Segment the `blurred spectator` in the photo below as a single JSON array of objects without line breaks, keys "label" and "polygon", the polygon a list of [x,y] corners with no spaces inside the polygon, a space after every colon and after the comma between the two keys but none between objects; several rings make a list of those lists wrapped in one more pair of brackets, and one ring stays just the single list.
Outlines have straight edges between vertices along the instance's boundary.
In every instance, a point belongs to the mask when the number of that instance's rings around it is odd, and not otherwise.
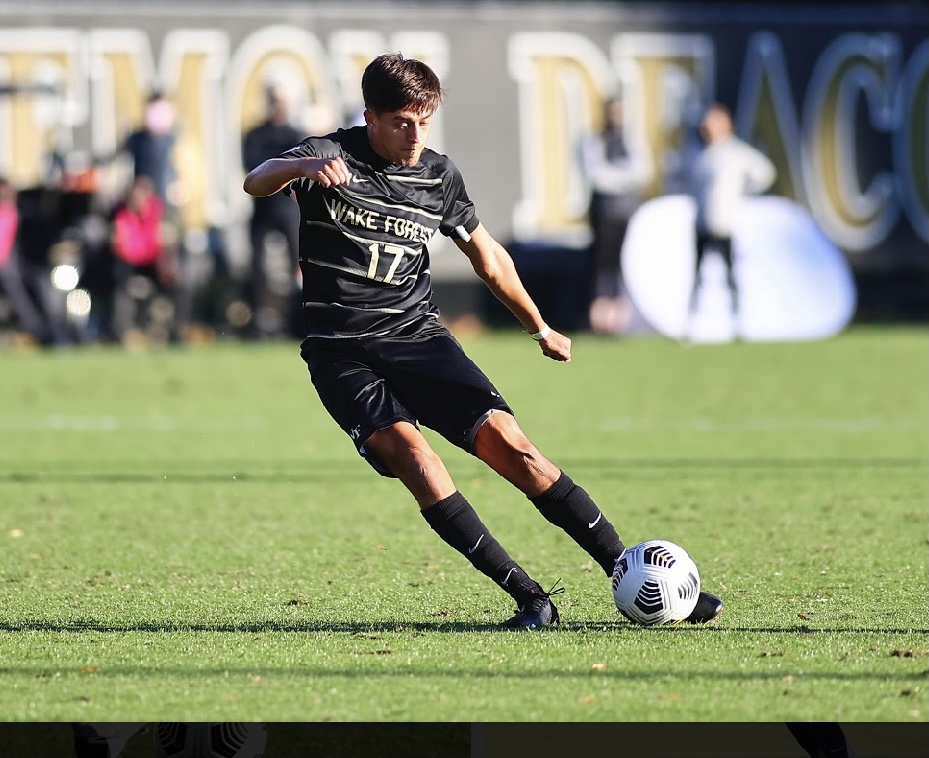
[{"label": "blurred spectator", "polygon": [[695,158],[689,172],[689,187],[696,203],[694,277],[688,308],[688,323],[685,329],[685,338],[690,336],[697,303],[702,263],[708,250],[713,249],[721,256],[726,269],[726,280],[730,293],[733,324],[736,335],[740,332],[738,290],[734,270],[732,235],[740,201],[748,195],[761,193],[771,186],[776,176],[776,170],[773,164],[764,154],[735,136],[730,111],[723,105],[715,102],[706,109],[698,130],[705,145]]},{"label": "blurred spectator", "polygon": [[582,145],[582,168],[590,186],[589,221],[592,233],[592,263],[593,273],[591,285],[590,326],[595,333],[616,335],[623,331],[629,319],[631,309],[622,282],[621,251],[629,220],[641,202],[644,188],[651,177],[653,169],[650,153],[646,145],[634,142],[625,125],[622,101],[610,98],[604,105],[604,124],[601,130],[587,138]]},{"label": "blurred spectator", "polygon": [[44,340],[45,324],[42,316],[32,299],[21,277],[17,246],[17,239],[19,224],[19,213],[16,205],[17,193],[12,183],[4,177],[0,177],[0,286],[8,299],[20,327],[38,341]]},{"label": "blurred spectator", "polygon": [[154,182],[146,176],[139,176],[134,181],[123,203],[117,207],[113,217],[111,242],[114,259],[114,283],[113,330],[117,338],[123,340],[135,329],[161,333],[156,335],[175,342],[178,338],[176,313],[179,282],[177,250],[164,235],[164,204],[157,194]]},{"label": "blurred spectator", "polygon": [[0,265],[4,265],[11,260],[16,241],[16,235],[18,227],[18,211],[16,207],[16,190],[10,181],[4,177],[0,177]]},{"label": "blurred spectator", "polygon": [[101,188],[101,177],[97,165],[89,154],[56,146],[50,154],[47,175],[41,191],[44,196],[42,204],[47,214],[45,221],[50,247],[49,257],[54,285],[65,299],[68,328],[79,341],[94,341],[105,336],[97,318],[100,305],[110,299],[112,293],[108,206]]},{"label": "blurred spectator", "polygon": [[129,134],[123,145],[123,150],[132,160],[134,177],[145,176],[151,179],[156,193],[167,207],[178,205],[179,191],[173,157],[176,141],[175,124],[176,118],[174,106],[161,92],[154,92],[149,98],[144,111],[142,127]]},{"label": "blurred spectator", "polygon": [[[58,188],[41,185],[16,192],[11,184],[4,191],[6,198],[8,234],[11,230],[9,225],[15,220],[14,243],[8,256],[3,283],[17,313],[21,326],[38,342],[45,346],[66,346],[74,341],[67,317],[64,293],[52,284],[53,253],[62,243],[63,194]],[[15,217],[9,203],[15,210]]]},{"label": "blurred spectator", "polygon": [[113,226],[113,252],[121,260],[136,268],[153,267],[162,259],[162,242],[161,225],[164,213],[162,201],[155,193],[154,185],[148,177],[142,176],[135,180],[123,205],[115,211]]},{"label": "blurred spectator", "polygon": [[[299,208],[293,198],[283,193],[276,193],[270,196],[253,198],[253,212],[250,220],[249,233],[251,255],[246,297],[251,313],[251,320],[246,331],[247,336],[260,338],[279,334],[285,320],[290,318],[293,302],[284,306],[284,314],[268,313],[267,247],[269,235],[277,232],[286,243],[289,269],[296,276],[299,250],[298,239],[300,215]],[[247,173],[268,159],[272,158],[298,144],[306,136],[291,124],[289,103],[285,94],[280,88],[271,86],[267,92],[267,111],[265,120],[244,134],[242,149],[243,164]],[[298,291],[295,278],[288,296],[291,301],[297,297]]]},{"label": "blurred spectator", "polygon": [[193,290],[188,263],[182,243],[184,231],[179,207],[184,203],[184,192],[176,169],[174,152],[177,141],[176,111],[174,105],[163,92],[155,91],[149,97],[144,110],[142,126],[127,136],[121,151],[132,159],[134,181],[143,176],[150,180],[154,193],[161,200],[162,212],[161,229],[162,245],[172,251],[173,289],[174,313],[170,338],[173,343],[182,339],[190,324],[193,298]]}]

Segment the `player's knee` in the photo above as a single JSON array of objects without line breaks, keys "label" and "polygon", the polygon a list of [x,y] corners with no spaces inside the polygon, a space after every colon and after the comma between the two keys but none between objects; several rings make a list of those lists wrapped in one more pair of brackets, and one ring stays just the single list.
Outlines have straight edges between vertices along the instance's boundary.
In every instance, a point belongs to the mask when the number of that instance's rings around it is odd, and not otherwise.
[{"label": "player's knee", "polygon": [[444,464],[439,456],[427,445],[415,445],[402,450],[394,459],[394,464],[399,467],[398,475],[401,471],[411,476],[427,479],[433,478],[437,472],[444,471]]},{"label": "player's knee", "polygon": [[369,454],[373,456],[394,475],[404,480],[410,477],[427,476],[444,465],[439,457],[418,432],[414,432],[409,429],[392,428],[376,432],[366,443],[365,447]]}]

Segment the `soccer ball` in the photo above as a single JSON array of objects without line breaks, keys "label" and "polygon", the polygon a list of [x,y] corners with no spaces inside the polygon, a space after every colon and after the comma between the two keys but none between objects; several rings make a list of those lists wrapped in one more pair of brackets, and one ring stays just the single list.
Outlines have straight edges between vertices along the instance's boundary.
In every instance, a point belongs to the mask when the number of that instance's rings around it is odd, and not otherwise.
[{"label": "soccer ball", "polygon": [[695,608],[700,590],[700,576],[696,565],[684,548],[666,540],[650,540],[628,549],[616,563],[612,577],[612,590],[615,603],[620,613],[634,623],[647,626],[673,624],[685,619]]},{"label": "soccer ball", "polygon": [[197,723],[160,722],[155,725],[154,736],[155,753],[158,758],[263,758],[267,739],[267,728],[265,723],[219,722],[211,723],[205,722]]}]

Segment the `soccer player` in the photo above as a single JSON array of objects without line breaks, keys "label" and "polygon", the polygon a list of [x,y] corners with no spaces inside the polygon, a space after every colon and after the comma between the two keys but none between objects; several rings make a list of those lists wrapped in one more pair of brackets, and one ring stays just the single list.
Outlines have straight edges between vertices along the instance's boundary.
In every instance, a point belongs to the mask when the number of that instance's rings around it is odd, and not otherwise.
[{"label": "soccer player", "polygon": [[[509,404],[438,319],[438,308],[433,304],[427,244],[437,230],[454,240],[488,288],[511,310],[547,358],[562,362],[571,359],[571,339],[548,326],[522,284],[509,254],[480,223],[456,165],[447,157],[425,148],[433,117],[445,94],[435,73],[424,63],[393,53],[374,58],[363,73],[364,125],[310,138],[250,171],[243,187],[252,196],[265,196],[280,191],[295,192],[301,211],[300,246],[306,336],[300,351],[322,403],[370,465],[381,475],[398,478],[415,498],[427,523],[439,536],[512,597],[518,610],[503,626],[516,629],[538,629],[559,624],[559,614],[548,592],[522,569],[485,526],[421,432],[421,424],[480,459],[527,496],[546,519],[566,531],[609,575],[625,547],[613,526],[587,493],[534,446],[518,425]],[[713,620],[723,608],[720,599],[703,592],[690,620],[696,623]]]}]

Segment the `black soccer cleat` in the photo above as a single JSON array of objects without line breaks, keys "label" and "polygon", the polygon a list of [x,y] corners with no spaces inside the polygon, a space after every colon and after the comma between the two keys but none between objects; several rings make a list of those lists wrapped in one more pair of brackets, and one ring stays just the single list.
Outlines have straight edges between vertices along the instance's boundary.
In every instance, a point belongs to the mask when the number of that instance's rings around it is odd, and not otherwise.
[{"label": "black soccer cleat", "polygon": [[699,594],[697,602],[692,612],[685,620],[690,623],[697,624],[704,624],[713,621],[720,615],[724,608],[723,601],[718,597],[702,590]]},{"label": "black soccer cleat", "polygon": [[543,591],[540,585],[536,584],[529,598],[518,609],[514,616],[503,623],[503,628],[517,630],[537,630],[549,627],[557,627],[560,623],[560,616],[556,606],[550,599],[551,595],[565,592],[564,587],[553,589],[548,592]]}]

